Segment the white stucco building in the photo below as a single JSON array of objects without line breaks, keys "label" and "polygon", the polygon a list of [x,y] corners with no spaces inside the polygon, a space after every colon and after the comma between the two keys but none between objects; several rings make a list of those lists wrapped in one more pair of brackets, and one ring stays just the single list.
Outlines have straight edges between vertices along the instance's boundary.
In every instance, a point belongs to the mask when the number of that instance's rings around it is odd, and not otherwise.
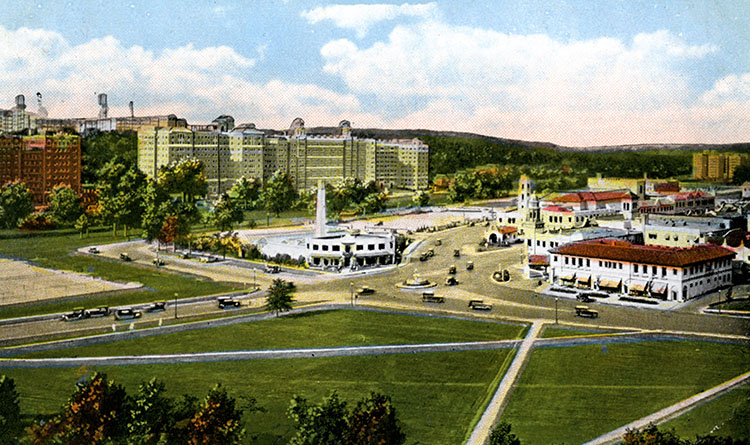
[{"label": "white stucco building", "polygon": [[685,248],[639,245],[625,241],[608,239],[567,244],[551,250],[550,281],[565,286],[641,296],[646,296],[673,301],[683,301],[706,294],[730,285],[732,278],[732,263],[735,253],[721,246],[706,244]]}]

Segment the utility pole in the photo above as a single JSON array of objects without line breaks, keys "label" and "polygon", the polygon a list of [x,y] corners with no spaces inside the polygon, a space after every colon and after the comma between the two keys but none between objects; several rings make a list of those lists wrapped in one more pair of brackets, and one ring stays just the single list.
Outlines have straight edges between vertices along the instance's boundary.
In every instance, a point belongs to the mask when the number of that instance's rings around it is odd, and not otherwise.
[{"label": "utility pole", "polygon": [[174,294],[174,318],[176,319],[178,318],[177,309],[177,302],[178,294],[176,291]]}]

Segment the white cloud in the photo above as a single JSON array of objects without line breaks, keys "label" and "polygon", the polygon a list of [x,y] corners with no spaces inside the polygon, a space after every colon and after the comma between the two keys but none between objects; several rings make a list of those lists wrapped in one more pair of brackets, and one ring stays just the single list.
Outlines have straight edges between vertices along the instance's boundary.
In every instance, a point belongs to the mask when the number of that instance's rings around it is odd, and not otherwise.
[{"label": "white cloud", "polygon": [[413,4],[405,3],[400,5],[384,4],[331,5],[323,7],[318,7],[308,11],[302,11],[301,16],[311,24],[315,24],[325,21],[331,21],[336,27],[354,30],[360,38],[365,36],[371,27],[380,22],[395,19],[401,17],[415,17],[423,19],[436,18],[439,14],[436,2],[423,4]]},{"label": "white cloud", "polygon": [[[93,39],[78,45],[70,45],[59,33],[21,28],[15,32],[0,28],[0,108],[10,107],[15,94],[24,94],[31,99],[37,90],[43,93],[45,106],[51,117],[94,117],[98,111],[95,93],[108,93],[111,117],[128,115],[127,102],[133,99],[137,115],[174,113],[193,122],[205,122],[219,114],[230,113],[239,121],[252,120],[263,126],[277,125],[282,129],[297,115],[303,116],[313,125],[333,125],[345,116],[351,120],[380,122],[376,116],[362,113],[359,101],[353,94],[342,94],[311,84],[292,84],[278,79],[262,83],[251,81],[256,59],[246,57],[227,46],[198,48],[190,45],[153,52],[138,46],[126,46],[112,36]],[[256,49],[261,56],[266,49],[262,46]],[[27,100],[30,111],[36,107]]]}]

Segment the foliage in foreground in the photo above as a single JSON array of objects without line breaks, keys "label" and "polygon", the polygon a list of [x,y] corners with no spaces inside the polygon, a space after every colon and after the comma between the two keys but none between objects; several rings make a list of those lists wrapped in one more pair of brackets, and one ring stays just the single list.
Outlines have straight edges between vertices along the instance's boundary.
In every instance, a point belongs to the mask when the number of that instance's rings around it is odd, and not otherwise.
[{"label": "foliage in foreground", "polygon": [[275,312],[278,317],[279,312],[291,310],[292,308],[293,299],[292,295],[296,289],[295,285],[291,282],[284,281],[283,279],[274,279],[269,288],[269,293],[267,299],[268,310]]},{"label": "foliage in foreground", "polygon": [[293,420],[297,431],[289,443],[293,445],[339,445],[378,444],[399,445],[404,443],[406,439],[396,415],[396,410],[392,405],[390,397],[373,392],[358,402],[354,408],[349,410],[346,402],[339,400],[338,393],[334,392],[319,404],[312,404],[298,395],[293,398],[287,411],[288,416]]},{"label": "foliage in foreground", "polygon": [[695,441],[680,438],[673,430],[660,431],[655,424],[651,423],[642,429],[628,429],[623,438],[623,445],[745,445],[749,443],[747,440],[737,440],[727,437],[708,435],[696,437]]}]

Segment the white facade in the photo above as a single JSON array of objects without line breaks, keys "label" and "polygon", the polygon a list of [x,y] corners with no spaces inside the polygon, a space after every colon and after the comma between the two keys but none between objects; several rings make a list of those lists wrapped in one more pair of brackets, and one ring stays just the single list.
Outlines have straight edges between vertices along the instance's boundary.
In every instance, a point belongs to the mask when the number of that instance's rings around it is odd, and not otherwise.
[{"label": "white facade", "polygon": [[[632,245],[626,249],[648,251],[641,256],[642,261],[634,261],[623,258],[616,259],[617,254],[600,257],[587,253],[585,248],[571,248],[571,246],[581,246],[588,243],[578,243],[551,250],[550,273],[550,281],[564,286],[605,291],[638,296],[648,296],[673,301],[685,301],[731,285],[732,273],[732,252],[718,246],[709,245],[699,246],[687,249]],[[690,254],[694,248],[696,261],[681,264],[669,258],[670,254],[677,251]],[[596,243],[613,243],[609,240],[593,242]]]}]

